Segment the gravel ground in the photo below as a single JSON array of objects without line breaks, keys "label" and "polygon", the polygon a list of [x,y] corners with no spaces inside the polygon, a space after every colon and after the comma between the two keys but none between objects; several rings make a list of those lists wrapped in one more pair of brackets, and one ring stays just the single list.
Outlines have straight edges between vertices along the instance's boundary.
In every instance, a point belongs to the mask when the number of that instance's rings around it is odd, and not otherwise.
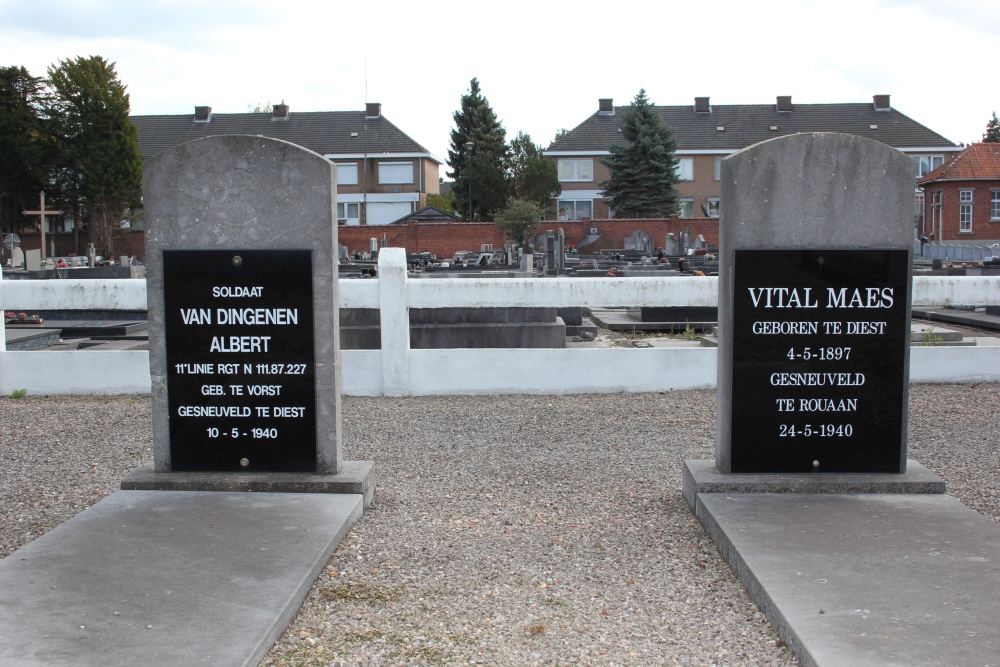
[{"label": "gravel ground", "polygon": [[[378,490],[371,508],[332,557],[295,620],[261,664],[269,666],[516,665],[796,665],[795,660],[742,589],[680,497],[680,466],[683,459],[713,457],[715,395],[713,390],[625,395],[380,398],[344,398],[344,450],[348,459],[375,459]],[[113,491],[123,475],[151,460],[149,400],[141,397],[65,398],[0,399],[0,556],[6,555]],[[919,385],[910,388],[910,455],[947,479],[950,494],[1000,523],[1000,385]]]}]

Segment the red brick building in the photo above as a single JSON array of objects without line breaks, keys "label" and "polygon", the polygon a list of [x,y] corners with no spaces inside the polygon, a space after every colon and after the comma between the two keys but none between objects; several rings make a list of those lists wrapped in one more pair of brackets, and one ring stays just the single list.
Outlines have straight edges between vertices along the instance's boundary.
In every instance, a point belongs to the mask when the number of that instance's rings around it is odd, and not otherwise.
[{"label": "red brick building", "polygon": [[921,234],[934,241],[955,241],[980,245],[1000,242],[1000,143],[975,143],[946,163],[929,173],[917,182],[924,192],[923,215]]}]

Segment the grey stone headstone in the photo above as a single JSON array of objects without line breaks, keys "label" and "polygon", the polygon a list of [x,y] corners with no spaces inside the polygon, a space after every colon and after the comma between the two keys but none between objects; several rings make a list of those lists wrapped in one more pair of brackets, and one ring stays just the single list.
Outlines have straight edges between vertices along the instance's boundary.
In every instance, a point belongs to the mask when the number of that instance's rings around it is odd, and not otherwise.
[{"label": "grey stone headstone", "polygon": [[[731,473],[732,372],[734,262],[736,249],[894,249],[912,251],[914,190],[912,159],[882,143],[852,135],[833,133],[805,133],[764,141],[727,157],[722,163],[720,235],[718,390],[716,465],[721,472]],[[906,386],[903,382],[902,428],[905,443],[906,405]],[[905,346],[904,371],[908,371],[909,347]],[[906,331],[910,327],[906,312]]]},{"label": "grey stone headstone", "polygon": [[18,247],[14,247],[12,251],[12,263],[14,267],[23,267],[25,262],[25,254],[22,248]]},{"label": "grey stone headstone", "polygon": [[25,259],[25,266],[28,271],[41,271],[41,251],[37,249],[32,250],[27,250],[24,255]]},{"label": "grey stone headstone", "polygon": [[313,324],[315,347],[316,472],[339,473],[341,462],[341,435],[339,344],[337,281],[336,187],[335,166],[321,156],[290,143],[256,136],[214,136],[189,142],[154,156],[145,163],[143,179],[146,229],[146,258],[155,471],[171,472],[164,310],[163,250],[310,250],[313,290]]}]

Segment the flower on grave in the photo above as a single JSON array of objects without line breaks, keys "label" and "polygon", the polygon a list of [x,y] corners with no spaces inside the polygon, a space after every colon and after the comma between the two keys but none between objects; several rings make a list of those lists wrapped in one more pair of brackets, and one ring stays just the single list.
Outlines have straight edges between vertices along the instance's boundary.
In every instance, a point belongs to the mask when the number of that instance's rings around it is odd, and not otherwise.
[{"label": "flower on grave", "polygon": [[17,314],[17,319],[21,320],[25,320],[29,318],[28,317],[25,313],[22,312]]},{"label": "flower on grave", "polygon": [[13,311],[5,311],[3,316],[7,319],[14,319],[16,315]]},{"label": "flower on grave", "polygon": [[985,266],[985,263],[982,261],[978,261],[973,264],[974,267],[979,267],[981,268]]},{"label": "flower on grave", "polygon": [[704,259],[707,261],[714,261],[717,259],[715,254],[710,253],[706,253]]}]

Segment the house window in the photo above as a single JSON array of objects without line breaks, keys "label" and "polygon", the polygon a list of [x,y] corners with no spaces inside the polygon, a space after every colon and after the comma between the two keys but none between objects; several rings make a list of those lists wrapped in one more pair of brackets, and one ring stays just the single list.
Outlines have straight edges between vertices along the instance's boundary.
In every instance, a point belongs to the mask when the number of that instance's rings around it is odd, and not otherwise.
[{"label": "house window", "polygon": [[914,156],[916,163],[916,177],[920,178],[943,164],[944,160],[944,155],[921,155],[919,156]]},{"label": "house window", "polygon": [[571,182],[575,181],[584,182],[589,182],[594,180],[593,164],[593,159],[558,159],[558,180],[561,182]]},{"label": "house window", "polygon": [[585,217],[592,217],[592,200],[558,200],[557,204],[558,214],[558,220],[563,221],[577,221],[581,220]]},{"label": "house window", "polygon": [[714,164],[714,177],[716,181],[721,180],[721,166],[723,158],[716,156]]},{"label": "house window", "polygon": [[683,181],[688,181],[693,180],[693,158],[679,158],[675,171],[679,179]]},{"label": "house window", "polygon": [[1000,190],[991,191],[991,215],[990,217],[991,221],[1000,220]]},{"label": "house window", "polygon": [[959,190],[959,233],[972,233],[972,212],[973,190]]},{"label": "house window", "polygon": [[347,163],[336,163],[337,173],[337,185],[358,185],[358,164],[355,162]]},{"label": "house window", "polygon": [[694,198],[683,198],[679,201],[678,212],[678,216],[682,218],[689,218],[694,216]]},{"label": "house window", "polygon": [[360,223],[360,203],[337,203],[337,210],[338,224],[353,226],[358,226]]},{"label": "house window", "polygon": [[709,197],[707,200],[707,206],[705,211],[708,217],[716,218],[720,216],[720,201],[718,197]]},{"label": "house window", "polygon": [[379,184],[413,184],[413,162],[378,162],[378,180]]}]

